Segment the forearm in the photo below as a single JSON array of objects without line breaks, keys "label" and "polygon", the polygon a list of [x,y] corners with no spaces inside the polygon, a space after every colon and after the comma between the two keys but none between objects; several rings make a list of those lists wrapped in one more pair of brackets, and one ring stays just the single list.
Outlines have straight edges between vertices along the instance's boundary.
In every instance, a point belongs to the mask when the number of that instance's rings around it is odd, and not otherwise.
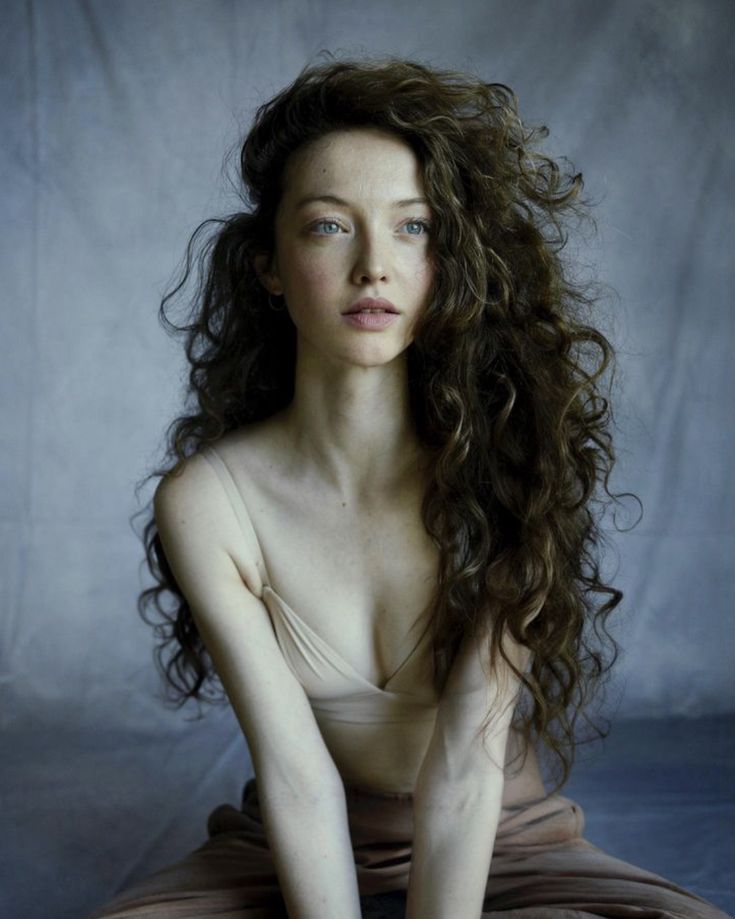
[{"label": "forearm", "polygon": [[360,919],[361,912],[356,873],[343,786],[327,791],[317,785],[312,792],[300,793],[292,788],[272,785],[260,800],[261,813],[289,919]]},{"label": "forearm", "polygon": [[502,804],[503,774],[499,772],[479,787],[473,789],[430,780],[425,781],[414,793],[414,832],[407,898],[406,919],[480,919],[496,833]]}]

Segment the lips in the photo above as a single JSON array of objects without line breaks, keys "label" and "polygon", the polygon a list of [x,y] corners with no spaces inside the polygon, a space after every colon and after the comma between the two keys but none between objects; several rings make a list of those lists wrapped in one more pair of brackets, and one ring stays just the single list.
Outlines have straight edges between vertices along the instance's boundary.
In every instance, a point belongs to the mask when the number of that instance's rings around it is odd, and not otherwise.
[{"label": "lips", "polygon": [[399,312],[395,306],[389,300],[382,298],[371,298],[367,297],[359,300],[350,306],[344,313],[347,314],[359,313],[365,311],[372,312],[395,313]]}]

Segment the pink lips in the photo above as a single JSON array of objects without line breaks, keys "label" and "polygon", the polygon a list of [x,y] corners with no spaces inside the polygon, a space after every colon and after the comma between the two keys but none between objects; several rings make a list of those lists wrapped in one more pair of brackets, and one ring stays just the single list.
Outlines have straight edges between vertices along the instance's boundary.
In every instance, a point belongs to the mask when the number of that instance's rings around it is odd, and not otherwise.
[{"label": "pink lips", "polygon": [[367,297],[361,299],[352,305],[343,315],[346,321],[359,328],[377,331],[387,327],[397,319],[399,312],[389,300],[382,298],[371,298]]},{"label": "pink lips", "polygon": [[398,311],[391,301],[384,298],[375,298],[365,297],[352,304],[344,314],[352,314],[364,310],[381,310],[390,313],[398,313]]}]

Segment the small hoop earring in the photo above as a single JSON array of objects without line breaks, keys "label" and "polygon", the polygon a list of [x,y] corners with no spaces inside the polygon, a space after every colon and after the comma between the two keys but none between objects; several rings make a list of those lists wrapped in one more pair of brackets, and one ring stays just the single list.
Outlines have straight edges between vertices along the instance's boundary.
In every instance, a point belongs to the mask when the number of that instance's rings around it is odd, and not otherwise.
[{"label": "small hoop earring", "polygon": [[[271,310],[279,312],[285,310],[285,300],[282,301],[280,306],[273,306],[272,295],[269,291],[268,296],[268,305]],[[275,295],[281,297],[284,295]]]}]

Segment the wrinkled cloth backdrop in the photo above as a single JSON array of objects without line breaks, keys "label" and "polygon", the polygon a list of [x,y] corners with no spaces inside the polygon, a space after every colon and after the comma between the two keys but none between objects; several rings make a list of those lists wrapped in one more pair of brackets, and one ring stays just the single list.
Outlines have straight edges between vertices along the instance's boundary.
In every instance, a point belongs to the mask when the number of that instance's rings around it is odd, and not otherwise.
[{"label": "wrinkled cloth backdrop", "polygon": [[[9,823],[0,843],[0,913],[24,918],[80,916],[124,885],[203,842],[205,816],[218,802],[236,802],[251,767],[243,740],[227,709],[192,723],[193,709],[168,711],[157,698],[151,632],[138,618],[134,601],[143,582],[141,546],[128,520],[137,506],[133,485],[156,462],[165,426],[180,409],[182,354],[157,323],[157,306],[197,222],[239,207],[223,171],[223,158],[260,104],[293,78],[320,51],[400,55],[477,73],[515,88],[524,118],[551,127],[545,149],[573,160],[597,206],[598,237],[578,240],[575,254],[613,291],[603,303],[604,327],[620,351],[615,399],[619,461],[611,487],[641,495],[646,516],[629,534],[611,531],[606,571],[626,593],[614,630],[624,649],[607,707],[614,721],[610,750],[581,763],[574,788],[584,787],[591,839],[732,909],[730,835],[721,821],[733,812],[724,777],[730,756],[717,740],[732,713],[733,395],[733,5],[725,0],[537,1],[533,0],[397,3],[393,0],[194,2],[4,0],[0,22],[3,199],[0,332],[2,393],[0,521],[3,814]],[[637,508],[629,502],[617,520],[622,527],[636,520]]]}]

